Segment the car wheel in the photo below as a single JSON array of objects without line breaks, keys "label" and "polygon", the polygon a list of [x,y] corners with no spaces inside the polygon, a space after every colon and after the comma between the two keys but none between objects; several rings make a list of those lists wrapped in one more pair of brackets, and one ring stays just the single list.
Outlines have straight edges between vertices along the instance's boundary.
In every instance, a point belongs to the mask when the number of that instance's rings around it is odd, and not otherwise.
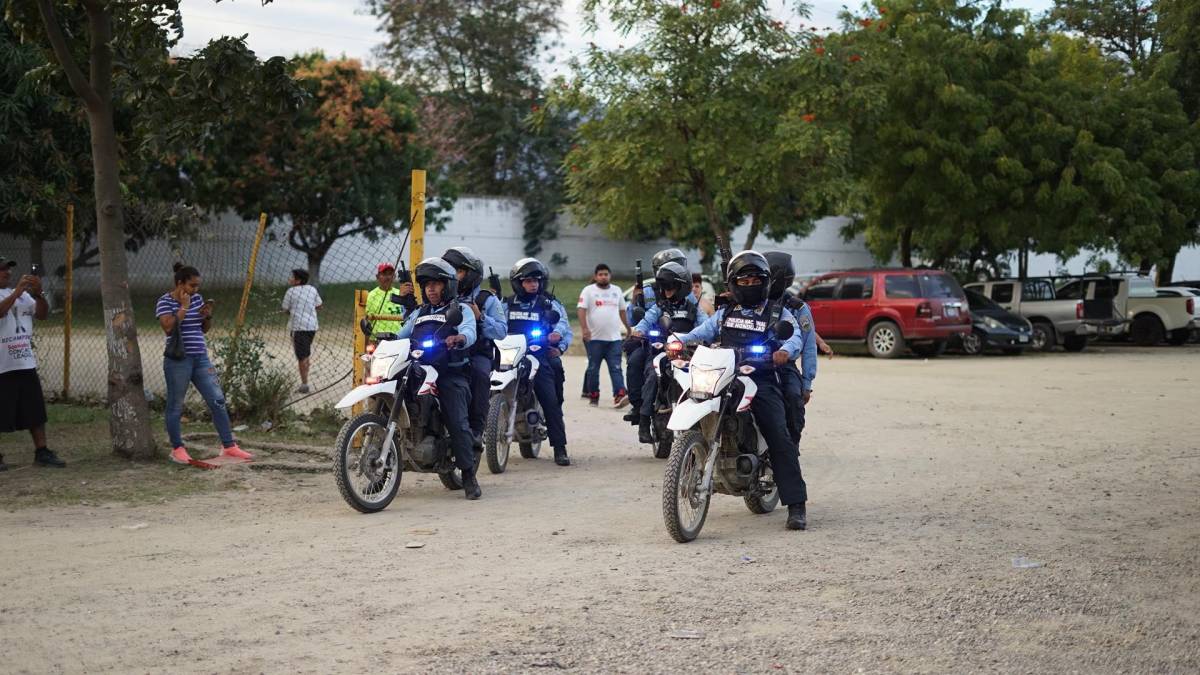
[{"label": "car wheel", "polygon": [[1070,352],[1081,352],[1088,346],[1088,337],[1080,335],[1069,335],[1064,338],[1064,348]]},{"label": "car wheel", "polygon": [[894,358],[903,352],[905,342],[898,325],[890,321],[882,321],[873,325],[870,329],[867,336],[867,345],[869,353],[876,358]]},{"label": "car wheel", "polygon": [[962,337],[962,347],[964,352],[969,355],[980,355],[983,351],[983,346],[984,342],[982,337],[977,331],[974,331]]},{"label": "car wheel", "polygon": [[1165,329],[1158,317],[1152,314],[1141,314],[1134,318],[1131,331],[1131,336],[1135,343],[1141,346],[1155,346],[1165,339]]},{"label": "car wheel", "polygon": [[1052,351],[1056,345],[1057,339],[1054,327],[1051,323],[1043,321],[1032,322],[1031,348],[1037,351]]}]

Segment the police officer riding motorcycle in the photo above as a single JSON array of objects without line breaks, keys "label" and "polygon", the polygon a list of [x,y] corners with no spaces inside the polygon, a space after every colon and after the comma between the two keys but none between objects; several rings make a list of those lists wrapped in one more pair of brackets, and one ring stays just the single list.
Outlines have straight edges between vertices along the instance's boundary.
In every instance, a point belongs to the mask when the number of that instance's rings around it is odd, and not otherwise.
[{"label": "police officer riding motorcycle", "polygon": [[560,303],[547,295],[546,290],[550,277],[548,269],[535,258],[523,258],[513,265],[509,277],[513,295],[506,303],[507,328],[510,335],[531,335],[536,331],[551,330],[547,336],[547,347],[534,353],[540,364],[533,381],[535,395],[542,409],[549,441],[554,450],[555,463],[560,466],[570,466],[570,461],[566,448],[567,440],[559,390],[558,369],[562,367],[558,357],[568,348],[572,336],[565,311]]},{"label": "police officer riding motorcycle", "polygon": [[[802,370],[796,368],[795,358],[788,366],[779,368],[781,384],[784,393],[789,431],[798,445],[805,425],[805,407],[810,398],[817,369],[816,348],[802,350],[800,357]],[[770,266],[771,280],[769,295],[770,301],[789,310],[800,327],[801,338],[806,344],[815,340],[814,324],[811,312],[804,301],[792,294],[789,290],[796,276],[791,254],[780,251],[771,251],[764,254]]]},{"label": "police officer riding motorcycle", "polygon": [[[816,350],[810,339],[807,348],[792,312],[769,301],[770,266],[763,254],[746,250],[729,261],[726,280],[732,300],[695,329],[676,337],[686,344],[719,342],[720,349],[698,349],[692,363],[690,402],[713,396],[714,391],[700,391],[708,385],[715,388],[719,380],[726,391],[736,392],[736,386],[757,388],[753,395],[723,399],[721,409],[712,411],[718,424],[707,438],[703,433],[705,421],[688,419],[688,411],[677,407],[670,424],[677,436],[668,465],[668,473],[686,465],[684,453],[697,453],[708,466],[705,480],[712,481],[717,454],[737,456],[741,465],[738,414],[750,411],[757,434],[766,445],[766,457],[779,500],[788,506],[787,529],[805,530],[807,491],[799,463],[797,446],[785,423],[785,402],[777,368],[786,366],[805,349]],[[693,478],[676,477],[685,511],[690,506],[699,522],[682,523],[679,500],[664,493],[664,510],[668,528],[678,541],[687,541],[697,535],[707,512],[708,486],[692,484]],[[748,382],[742,383],[726,368],[710,369],[711,383],[696,369],[696,360],[728,350],[737,353],[737,370]],[[752,489],[746,502],[754,512],[770,511],[760,494],[757,509],[748,498],[757,496]],[[752,365],[742,359],[756,359]],[[745,460],[754,465],[758,460]],[[740,465],[735,473],[742,474]]]},{"label": "police officer riding motorcycle", "polygon": [[641,407],[639,411],[639,442],[656,445],[655,456],[661,459],[668,456],[671,444],[671,432],[665,427],[672,405],[681,393],[673,383],[671,362],[678,354],[668,356],[664,348],[667,335],[687,333],[696,327],[698,316],[698,304],[690,294],[691,278],[686,268],[678,262],[669,261],[662,264],[655,273],[655,304],[647,310],[632,332],[632,339],[641,340],[640,349],[647,349],[644,382],[641,391]]},{"label": "police officer riding motorcycle", "polygon": [[472,313],[476,329],[476,341],[469,350],[468,376],[471,388],[471,402],[469,408],[469,420],[476,455],[482,452],[482,437],[488,412],[490,393],[490,380],[495,352],[495,342],[507,336],[507,321],[501,300],[491,291],[482,288],[484,266],[482,261],[469,247],[458,246],[448,249],[441,257],[455,269],[458,282],[458,303]]},{"label": "police officer riding motorcycle", "polygon": [[[642,417],[641,411],[645,403],[642,393],[646,378],[647,356],[643,344],[639,341],[630,341],[626,346],[627,364],[626,381],[627,389],[632,406],[630,412],[623,416],[624,420],[640,429]],[[627,310],[630,326],[639,323],[639,318],[634,314],[637,309],[645,308],[648,312],[652,307],[651,302],[657,302],[657,295],[654,289],[654,284],[648,284],[642,288],[634,288],[633,297],[635,301]],[[651,259],[652,271],[656,277],[659,269],[668,262],[673,262],[681,266],[687,275],[687,257],[679,248],[669,248],[657,252]],[[685,287],[686,293],[692,300],[697,300],[691,293],[690,275]]]}]

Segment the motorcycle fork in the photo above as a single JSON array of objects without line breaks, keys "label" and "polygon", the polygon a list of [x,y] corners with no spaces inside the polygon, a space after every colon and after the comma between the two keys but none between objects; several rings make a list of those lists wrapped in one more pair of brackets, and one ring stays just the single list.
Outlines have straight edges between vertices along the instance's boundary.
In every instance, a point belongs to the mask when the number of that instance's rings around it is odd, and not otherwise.
[{"label": "motorcycle fork", "polygon": [[705,463],[704,471],[698,491],[700,498],[707,498],[712,492],[716,464],[720,451],[719,443],[720,439],[720,424],[724,413],[724,409],[716,415],[703,418],[699,424],[701,433],[705,439],[708,452]]}]

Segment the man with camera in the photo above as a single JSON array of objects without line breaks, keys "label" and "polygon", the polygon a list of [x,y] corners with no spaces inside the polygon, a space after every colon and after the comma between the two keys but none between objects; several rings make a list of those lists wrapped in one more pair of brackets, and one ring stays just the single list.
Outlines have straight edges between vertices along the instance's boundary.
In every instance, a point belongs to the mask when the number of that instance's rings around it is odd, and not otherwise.
[{"label": "man with camera", "polygon": [[[14,287],[10,288],[16,263],[0,256],[0,434],[29,429],[35,448],[34,461],[36,465],[61,468],[67,464],[47,447],[45,428],[47,414],[32,344],[33,320],[43,320],[48,316],[49,308],[42,291],[41,279],[34,274],[22,275]],[[8,469],[0,454],[0,472]]]}]

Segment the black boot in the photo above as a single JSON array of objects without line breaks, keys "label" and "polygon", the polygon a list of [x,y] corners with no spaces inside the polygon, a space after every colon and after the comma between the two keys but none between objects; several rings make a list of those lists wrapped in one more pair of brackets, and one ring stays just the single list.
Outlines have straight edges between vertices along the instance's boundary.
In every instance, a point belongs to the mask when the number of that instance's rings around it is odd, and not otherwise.
[{"label": "black boot", "polygon": [[647,416],[641,416],[639,423],[638,434],[640,443],[649,444],[654,444],[654,439],[651,427],[651,418]]},{"label": "black boot", "polygon": [[466,500],[476,500],[480,498],[481,494],[481,490],[474,473],[467,474],[463,473],[463,487],[465,494]]},{"label": "black boot", "polygon": [[560,466],[569,466],[571,463],[565,447],[554,447],[555,463]]},{"label": "black boot", "polygon": [[622,417],[623,420],[628,422],[632,425],[635,426],[639,425],[641,417],[639,411],[639,406],[635,406],[631,411]]},{"label": "black boot", "polygon": [[40,448],[35,451],[35,464],[42,466],[58,468],[65,468],[66,462],[61,459],[53,452],[46,448]]},{"label": "black boot", "polygon": [[790,530],[806,530],[807,523],[806,520],[806,506],[804,502],[797,504],[788,505],[788,515],[786,528]]}]

